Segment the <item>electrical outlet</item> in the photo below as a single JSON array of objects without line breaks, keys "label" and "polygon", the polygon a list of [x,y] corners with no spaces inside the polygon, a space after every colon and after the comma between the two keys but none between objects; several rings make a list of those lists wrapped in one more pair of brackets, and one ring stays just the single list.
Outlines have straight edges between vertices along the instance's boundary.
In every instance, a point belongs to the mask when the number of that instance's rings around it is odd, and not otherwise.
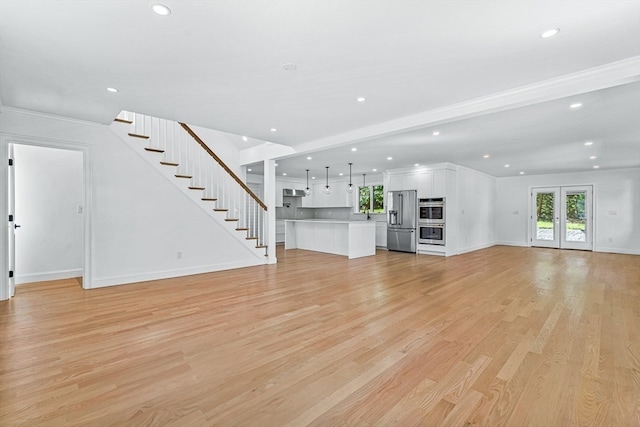
[{"label": "electrical outlet", "polygon": [[178,260],[182,259],[183,257],[183,253],[180,251],[178,251],[176,256]]}]

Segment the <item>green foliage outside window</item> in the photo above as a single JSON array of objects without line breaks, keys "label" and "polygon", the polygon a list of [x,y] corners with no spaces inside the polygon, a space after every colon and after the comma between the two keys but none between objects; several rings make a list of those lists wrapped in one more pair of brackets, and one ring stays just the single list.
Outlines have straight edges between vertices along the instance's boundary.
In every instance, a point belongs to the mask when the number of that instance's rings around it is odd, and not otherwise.
[{"label": "green foliage outside window", "polygon": [[370,211],[370,204],[371,200],[370,191],[370,187],[366,186],[368,187],[359,187],[359,212],[365,213]]},{"label": "green foliage outside window", "polygon": [[365,213],[384,213],[384,187],[381,185],[375,185],[373,186],[359,187],[359,205],[358,212]]},{"label": "green foliage outside window", "polygon": [[373,213],[384,213],[384,187],[381,185],[373,186]]}]

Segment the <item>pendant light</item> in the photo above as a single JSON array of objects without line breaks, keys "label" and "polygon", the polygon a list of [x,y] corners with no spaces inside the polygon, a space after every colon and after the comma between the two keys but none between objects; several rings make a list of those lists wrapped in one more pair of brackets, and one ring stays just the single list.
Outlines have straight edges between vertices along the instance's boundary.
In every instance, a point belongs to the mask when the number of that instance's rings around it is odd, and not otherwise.
[{"label": "pendant light", "polygon": [[326,185],[323,189],[323,193],[327,195],[331,194],[331,189],[328,183],[328,172],[329,168],[330,167],[326,166]]},{"label": "pendant light", "polygon": [[308,196],[311,194],[311,191],[309,187],[309,169],[306,169],[306,175],[307,183],[306,187],[304,191],[305,191],[305,195]]},{"label": "pendant light", "polygon": [[363,173],[363,187],[366,187],[366,180],[365,182],[366,178],[366,174],[364,173]]},{"label": "pendant light", "polygon": [[346,192],[350,194],[353,193],[353,192],[355,188],[352,183],[352,163],[349,163],[349,184],[347,188],[346,187]]}]

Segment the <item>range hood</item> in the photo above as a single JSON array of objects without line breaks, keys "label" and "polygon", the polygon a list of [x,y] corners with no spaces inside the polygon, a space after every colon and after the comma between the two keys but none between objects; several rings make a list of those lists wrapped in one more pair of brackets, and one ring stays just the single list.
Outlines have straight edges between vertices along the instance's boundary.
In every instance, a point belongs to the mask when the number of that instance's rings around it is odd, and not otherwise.
[{"label": "range hood", "polygon": [[305,197],[306,195],[304,190],[288,189],[283,189],[283,196],[292,197]]}]

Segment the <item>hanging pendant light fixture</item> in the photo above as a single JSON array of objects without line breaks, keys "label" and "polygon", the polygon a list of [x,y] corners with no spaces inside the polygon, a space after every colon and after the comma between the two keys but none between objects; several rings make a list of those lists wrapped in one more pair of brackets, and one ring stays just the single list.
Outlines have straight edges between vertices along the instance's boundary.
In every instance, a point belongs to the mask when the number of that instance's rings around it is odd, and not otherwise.
[{"label": "hanging pendant light fixture", "polygon": [[366,187],[366,173],[363,173],[363,187]]},{"label": "hanging pendant light fixture", "polygon": [[349,163],[349,183],[347,189],[346,187],[346,192],[350,194],[353,193],[353,192],[355,188],[352,183],[352,163]]},{"label": "hanging pendant light fixture", "polygon": [[309,196],[311,193],[311,191],[309,187],[309,169],[306,169],[306,175],[307,183],[306,187],[304,191],[305,191],[306,196]]},{"label": "hanging pendant light fixture", "polygon": [[331,189],[328,183],[328,172],[329,168],[330,167],[326,166],[326,185],[323,189],[323,193],[327,195],[328,195],[331,193]]}]

